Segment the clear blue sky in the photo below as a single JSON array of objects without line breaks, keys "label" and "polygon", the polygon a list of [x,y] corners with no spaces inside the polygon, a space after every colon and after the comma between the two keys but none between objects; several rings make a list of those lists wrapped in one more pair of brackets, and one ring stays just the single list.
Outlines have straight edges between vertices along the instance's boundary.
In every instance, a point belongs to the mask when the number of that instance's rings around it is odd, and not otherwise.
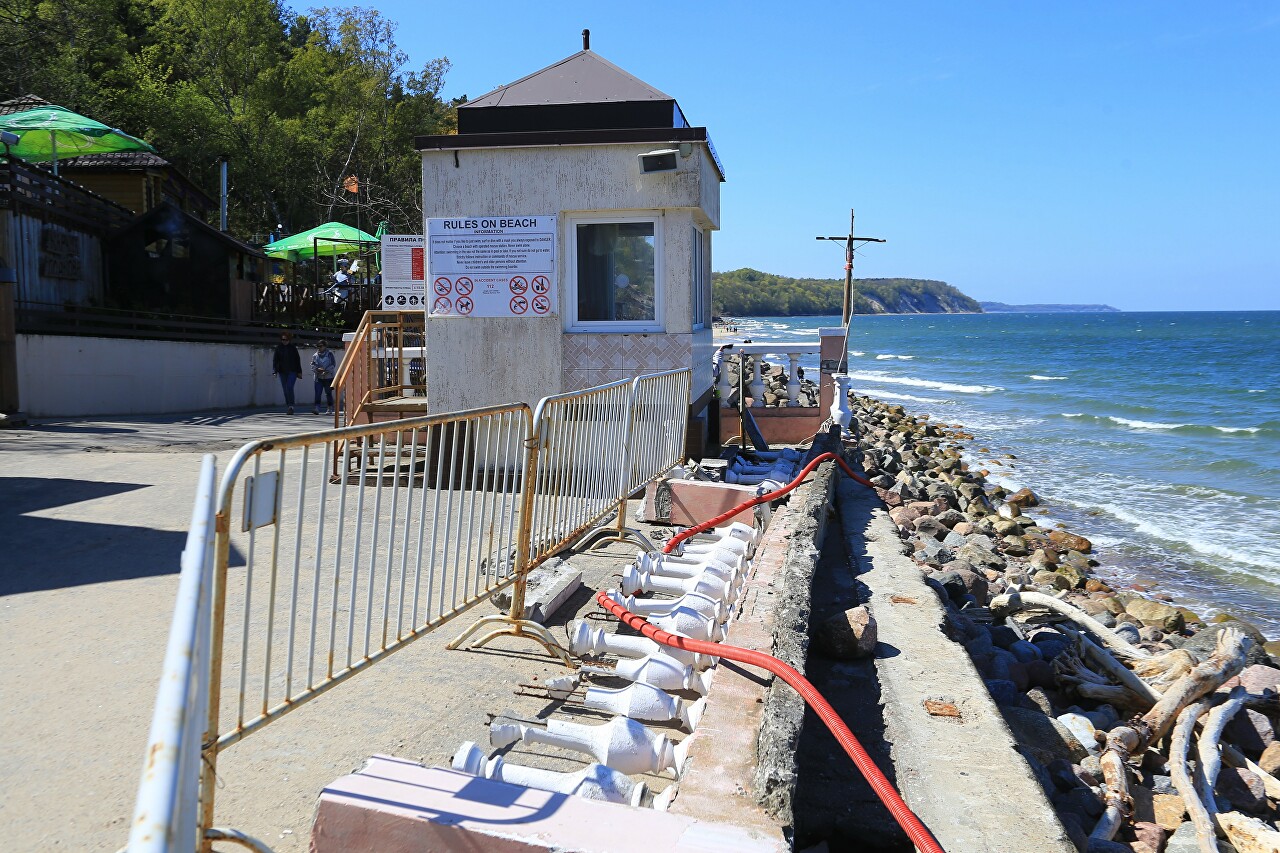
[{"label": "clear blue sky", "polygon": [[1069,2],[943,3],[573,3],[539,2],[427,3],[416,0],[377,0],[372,5],[400,24],[398,40],[416,65],[439,55],[452,60],[444,94],[474,97],[578,51],[582,27],[592,29],[592,49],[678,100],[691,124],[708,127],[728,173],[722,189],[722,229],[714,239],[714,266],[718,271],[748,266],[787,276],[842,276],[842,251],[813,237],[847,232],[849,208],[857,209],[858,232],[891,241],[859,254],[858,277],[907,276],[947,280],[976,298],[1012,302],[1105,302],[1129,310],[1280,309],[1280,3]]}]

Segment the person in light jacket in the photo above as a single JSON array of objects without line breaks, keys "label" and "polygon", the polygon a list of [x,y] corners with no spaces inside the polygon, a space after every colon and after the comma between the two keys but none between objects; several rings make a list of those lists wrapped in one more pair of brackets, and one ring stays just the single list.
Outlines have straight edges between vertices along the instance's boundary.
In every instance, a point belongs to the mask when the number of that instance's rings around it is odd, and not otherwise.
[{"label": "person in light jacket", "polygon": [[327,341],[321,340],[318,345],[316,353],[312,356],[311,363],[314,379],[314,414],[321,414],[321,402],[322,390],[326,400],[325,413],[329,413],[333,409],[334,403],[332,383],[336,370],[336,361],[334,353],[328,349]]},{"label": "person in light jacket", "polygon": [[273,374],[279,377],[287,408],[287,414],[294,415],[294,387],[297,379],[301,372],[301,363],[299,351],[293,342],[291,333],[283,332],[280,338],[280,342],[275,348],[273,355]]}]

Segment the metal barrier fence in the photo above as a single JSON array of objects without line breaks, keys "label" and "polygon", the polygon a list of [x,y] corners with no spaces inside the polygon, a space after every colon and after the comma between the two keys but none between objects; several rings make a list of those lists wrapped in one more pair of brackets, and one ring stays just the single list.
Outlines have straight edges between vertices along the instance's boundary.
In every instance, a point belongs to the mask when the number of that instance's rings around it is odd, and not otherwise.
[{"label": "metal barrier fence", "polygon": [[185,853],[196,848],[200,837],[198,825],[201,741],[208,715],[209,695],[208,668],[211,657],[210,624],[215,547],[214,540],[216,467],[213,455],[206,455],[202,462],[191,523],[182,557],[174,621],[171,627],[140,785],[128,843],[130,853]]},{"label": "metal barrier fence", "polygon": [[[202,852],[221,839],[262,851],[267,847],[246,834],[213,827],[218,754],[225,749],[514,583],[512,605],[507,616],[486,617],[448,646],[454,648],[485,623],[500,623],[476,644],[506,633],[536,640],[570,666],[569,655],[543,626],[522,619],[528,572],[616,512],[623,532],[627,497],[681,460],[691,372],[681,369],[542,400],[535,418],[524,404],[353,426],[250,443],[234,454],[215,493],[212,466],[202,470],[200,496],[183,560],[181,591],[152,737],[165,761],[158,772],[149,757],[138,807],[146,826],[165,829],[165,847],[131,835],[129,850],[191,849],[182,839],[198,839]],[[198,817],[192,818],[194,790],[199,790]]]},{"label": "metal barrier fence", "polygon": [[[581,539],[584,543],[603,534],[608,542],[632,539],[652,551],[653,547],[643,535],[626,527],[626,503],[630,496],[682,460],[687,425],[691,371],[681,368],[542,399],[535,411],[527,468],[533,487],[526,490],[515,585],[508,613],[483,617],[452,641],[448,648],[456,649],[478,632],[489,629],[474,642],[476,648],[503,634],[532,638],[570,665],[568,654],[541,625],[524,618],[528,574],[545,560]],[[583,538],[611,514],[616,516],[616,529],[605,529]]]}]

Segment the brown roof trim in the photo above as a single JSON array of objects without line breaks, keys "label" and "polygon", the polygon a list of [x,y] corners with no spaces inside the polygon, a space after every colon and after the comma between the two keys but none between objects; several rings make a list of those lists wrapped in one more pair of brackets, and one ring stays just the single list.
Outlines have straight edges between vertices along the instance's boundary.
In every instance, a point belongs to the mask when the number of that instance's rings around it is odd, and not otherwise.
[{"label": "brown roof trim", "polygon": [[414,146],[417,151],[440,150],[444,151],[477,148],[500,148],[672,142],[706,142],[722,182],[725,178],[724,169],[705,127],[679,128],[660,128],[541,131],[476,134],[431,135],[414,137]]}]

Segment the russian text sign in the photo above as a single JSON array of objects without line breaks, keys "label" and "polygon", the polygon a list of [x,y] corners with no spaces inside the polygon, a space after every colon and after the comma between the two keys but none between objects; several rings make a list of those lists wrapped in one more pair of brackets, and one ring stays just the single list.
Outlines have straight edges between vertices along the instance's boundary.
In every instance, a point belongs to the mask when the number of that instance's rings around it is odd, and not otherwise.
[{"label": "russian text sign", "polygon": [[430,317],[537,317],[557,314],[558,309],[555,268],[557,237],[557,217],[553,215],[515,216],[432,218],[427,221],[428,306]]},{"label": "russian text sign", "polygon": [[382,235],[382,309],[387,310],[423,310],[426,305],[426,284],[424,239],[422,235]]}]

